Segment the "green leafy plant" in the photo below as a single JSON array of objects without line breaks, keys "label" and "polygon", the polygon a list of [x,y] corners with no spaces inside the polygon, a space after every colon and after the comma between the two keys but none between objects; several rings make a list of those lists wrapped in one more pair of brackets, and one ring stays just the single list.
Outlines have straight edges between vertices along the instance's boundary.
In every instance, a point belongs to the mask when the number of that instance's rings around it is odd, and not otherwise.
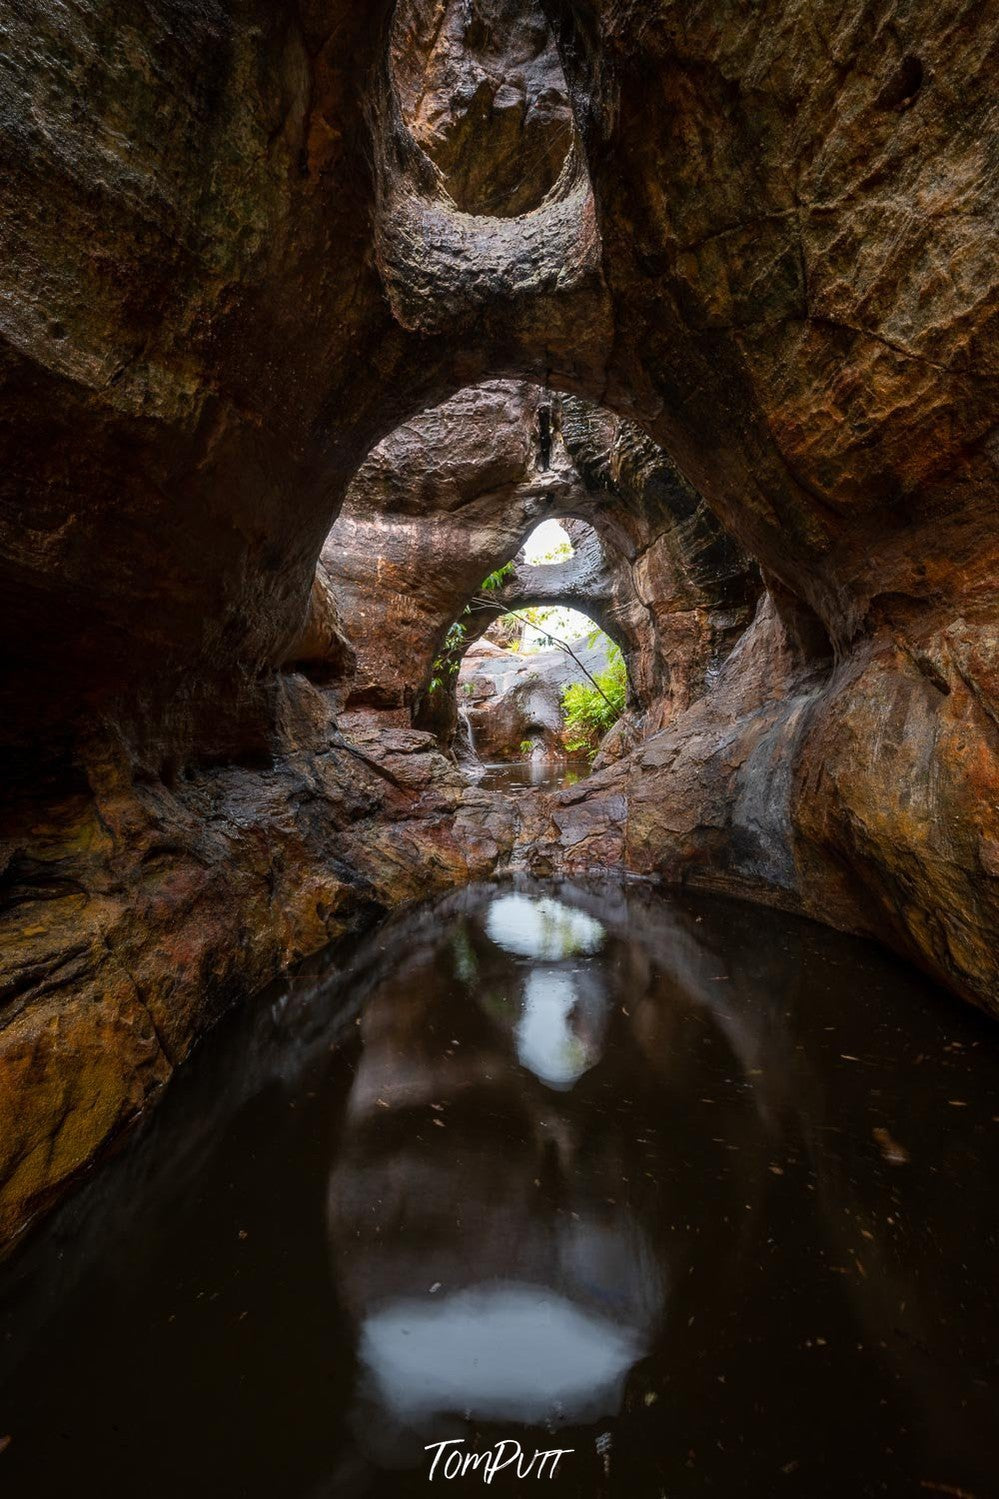
[{"label": "green leafy plant", "polygon": [[570,754],[585,754],[589,759],[594,757],[602,740],[624,712],[627,700],[627,677],[625,663],[620,648],[613,646],[607,667],[595,676],[592,683],[575,683],[563,689],[562,700],[564,723],[563,743]]},{"label": "green leafy plant", "polygon": [[509,561],[501,567],[488,575],[481,585],[479,592],[494,592],[501,588],[506,579],[515,572],[515,565],[513,561]]},{"label": "green leafy plant", "polygon": [[[525,606],[517,611],[501,617],[499,623],[509,626],[521,627],[521,635],[509,644],[506,648],[525,655],[536,654],[552,648],[557,642],[557,637],[548,633],[550,626],[557,621],[559,616],[563,611],[556,607],[546,606]],[[524,625],[529,625],[539,632],[541,638],[533,641],[525,637],[523,630]]]},{"label": "green leafy plant", "polygon": [[450,626],[439,655],[433,662],[431,678],[428,687],[429,694],[433,695],[452,683],[459,672],[467,634],[466,626],[459,620]]},{"label": "green leafy plant", "polygon": [[[428,694],[432,696],[450,686],[459,673],[467,641],[467,625],[462,622],[472,614],[472,605],[466,605],[461,618],[449,628],[441,649],[432,666],[432,673],[428,686]],[[479,594],[492,593],[499,589],[514,570],[514,563],[510,561],[487,576],[479,588]]]},{"label": "green leafy plant", "polygon": [[560,562],[574,555],[574,547],[566,540],[558,543],[548,551],[532,559],[531,565],[547,565]]}]

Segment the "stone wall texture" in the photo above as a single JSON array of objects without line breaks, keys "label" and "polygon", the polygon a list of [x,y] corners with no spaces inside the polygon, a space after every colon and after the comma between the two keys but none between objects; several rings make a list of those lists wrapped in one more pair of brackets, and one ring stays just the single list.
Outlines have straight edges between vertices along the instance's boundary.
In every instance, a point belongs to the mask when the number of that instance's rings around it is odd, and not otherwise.
[{"label": "stone wall texture", "polygon": [[[0,9],[0,576],[5,664],[0,685],[0,1238],[12,1238],[140,1115],[224,1006],[262,985],[284,965],[393,902],[499,869],[623,866],[785,907],[879,937],[972,1003],[999,1010],[999,719],[996,11],[968,0],[769,0],[750,8],[714,0],[481,0],[461,25],[446,0],[226,0],[37,4]],[[497,558],[508,561],[537,517],[580,513],[602,541],[604,608],[629,649],[636,693],[634,747],[571,792],[507,802],[468,786],[418,715],[426,655]],[[562,396],[557,463],[538,462],[537,404]]]}]

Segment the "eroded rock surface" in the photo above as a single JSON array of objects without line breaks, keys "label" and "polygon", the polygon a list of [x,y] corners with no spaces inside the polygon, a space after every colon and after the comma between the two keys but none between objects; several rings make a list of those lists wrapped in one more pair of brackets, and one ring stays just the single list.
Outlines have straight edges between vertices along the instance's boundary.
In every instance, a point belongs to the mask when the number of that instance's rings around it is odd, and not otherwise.
[{"label": "eroded rock surface", "polygon": [[[427,687],[446,649],[448,629],[458,621],[463,631],[459,653],[506,612],[536,605],[559,605],[582,610],[620,646],[627,660],[635,717],[646,734],[699,695],[748,622],[760,587],[758,572],[656,445],[629,424],[578,399],[557,400],[537,386],[496,382],[470,388],[405,424],[378,445],[360,469],[325,545],[320,569],[329,581],[359,657],[348,700],[416,717],[440,732],[445,748],[454,726],[454,704],[427,701]],[[565,516],[575,552],[565,561],[531,566],[519,556],[521,545],[540,521]],[[503,567],[509,569],[498,586],[484,592],[483,581]],[[546,447],[541,435],[547,427],[554,435]]]},{"label": "eroded rock surface", "polygon": [[[999,919],[999,651],[997,471],[995,16],[969,1],[731,5],[602,0],[551,7],[558,63],[530,5],[515,9],[491,105],[490,159],[505,218],[463,211],[489,200],[474,158],[476,77],[497,54],[488,31],[449,42],[429,111],[405,103],[388,1],[113,4],[9,10],[0,21],[0,110],[5,249],[0,266],[0,579],[7,664],[0,690],[3,769],[0,1232],[9,1237],[142,1108],[224,1005],[355,919],[361,911],[516,859],[556,867],[619,863],[781,904],[881,936],[967,999],[996,1008]],[[519,832],[498,800],[467,788],[411,721],[432,637],[534,521],[562,506],[565,482],[581,486],[614,579],[614,618],[629,645],[641,743],[581,788],[524,804]],[[561,466],[538,468],[536,391],[564,392]],[[326,543],[357,468],[383,438],[367,507],[351,494],[356,547]],[[459,431],[483,420],[473,473],[446,488]],[[543,152],[525,197],[512,160],[532,131]],[[388,630],[370,612],[390,592],[406,602]]]},{"label": "eroded rock surface", "polygon": [[572,684],[588,684],[609,665],[606,641],[598,640],[591,645],[585,639],[573,642],[569,652],[557,648],[524,654],[494,647],[489,640],[480,641],[466,654],[456,683],[460,713],[468,725],[471,752],[482,762],[504,762],[539,755],[552,760],[566,759],[565,720],[562,701],[564,690]]},{"label": "eroded rock surface", "polygon": [[463,0],[401,0],[394,22],[391,61],[403,116],[411,135],[436,165],[456,206],[471,214],[509,218],[536,208],[560,178],[574,138],[574,121],[559,55],[542,6],[517,0],[480,0],[472,7]]}]

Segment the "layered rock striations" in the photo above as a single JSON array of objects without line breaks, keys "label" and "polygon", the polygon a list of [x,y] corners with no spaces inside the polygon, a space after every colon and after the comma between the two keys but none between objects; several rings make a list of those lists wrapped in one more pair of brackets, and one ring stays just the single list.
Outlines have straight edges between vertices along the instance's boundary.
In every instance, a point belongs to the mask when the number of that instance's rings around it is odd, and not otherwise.
[{"label": "layered rock striations", "polygon": [[[358,661],[347,690],[348,708],[373,708],[437,728],[445,749],[454,726],[454,705],[427,703],[427,687],[447,648],[449,628],[461,624],[458,655],[504,613],[538,605],[563,606],[583,611],[622,648],[628,664],[635,718],[647,735],[699,694],[749,621],[760,586],[758,571],[661,451],[633,426],[577,398],[561,400],[535,385],[494,381],[468,389],[407,422],[376,447],[359,470],[322,551],[321,570],[352,633]],[[519,553],[535,526],[552,517],[564,519],[575,548],[569,558],[530,566]],[[503,576],[484,589],[485,580],[502,569]]]},{"label": "layered rock striations", "polygon": [[[7,663],[0,688],[3,769],[0,1229],[9,1237],[140,1111],[223,1006],[376,906],[513,861],[551,869],[616,863],[788,906],[883,938],[968,999],[995,1008],[999,919],[999,647],[996,404],[996,28],[989,10],[965,2],[765,4],[755,10],[638,0],[464,6],[353,0],[57,7],[0,16],[0,136],[5,252],[0,263],[0,584]],[[465,784],[413,719],[434,622],[449,626],[496,560],[510,560],[535,518],[578,513],[597,533],[612,580],[609,613],[627,644],[642,742],[583,786],[510,809]],[[565,395],[556,466],[538,462],[537,393]],[[467,427],[478,428],[473,477],[444,481]],[[364,553],[402,603],[385,633]],[[330,546],[351,481],[356,545]]]}]

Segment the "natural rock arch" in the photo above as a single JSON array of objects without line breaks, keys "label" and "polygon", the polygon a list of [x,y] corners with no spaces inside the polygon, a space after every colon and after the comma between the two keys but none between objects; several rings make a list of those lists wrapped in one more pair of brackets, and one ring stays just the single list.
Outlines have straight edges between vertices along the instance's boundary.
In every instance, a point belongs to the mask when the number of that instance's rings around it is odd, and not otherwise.
[{"label": "natural rock arch", "polygon": [[[584,747],[568,742],[564,692],[572,684],[593,689],[609,666],[614,642],[602,631],[593,613],[579,607],[576,612],[589,620],[591,633],[567,642],[564,631],[539,639],[536,651],[524,654],[503,649],[483,634],[465,643],[457,673],[448,685],[456,704],[458,720],[453,743],[465,770],[478,775],[478,763],[497,763],[527,759],[549,770],[567,760],[584,761]],[[628,684],[633,717],[642,707],[630,690],[630,677]]]},{"label": "natural rock arch", "polygon": [[[541,387],[502,381],[470,388],[402,425],[373,451],[360,470],[323,552],[324,598],[338,599],[340,617],[355,620],[356,675],[347,695],[348,708],[376,708],[435,729],[446,746],[455,725],[454,703],[426,704],[426,688],[450,626],[462,617],[470,642],[498,615],[520,604],[563,602],[590,614],[625,651],[637,713],[648,735],[699,695],[750,619],[760,585],[755,569],[727,539],[699,498],[643,434],[578,400],[561,402],[558,442],[546,459],[538,451],[538,414],[552,399]],[[525,538],[541,520],[571,516],[588,528],[586,545],[562,568],[518,568],[515,560]],[[488,599],[480,595],[483,578],[510,563],[515,571]],[[618,456],[614,481],[605,470],[612,444],[622,433],[626,452]],[[478,601],[471,618],[463,614],[473,599]]]},{"label": "natural rock arch", "polygon": [[[570,165],[536,212],[487,224],[456,212],[402,120],[390,73],[390,0],[320,6],[115,4],[8,18],[5,54],[9,247],[1,268],[4,465],[0,465],[0,578],[9,658],[0,700],[6,795],[2,870],[8,976],[0,1019],[0,1063],[9,1082],[0,1166],[3,1234],[16,1229],[144,1107],[224,1006],[345,927],[359,908],[490,871],[516,842],[506,811],[464,797],[413,730],[399,724],[395,749],[344,745],[342,719],[364,621],[338,616],[321,549],[363,455],[411,415],[487,378],[535,381],[613,412],[607,477],[630,459],[629,418],[668,454],[749,569],[741,602],[717,603],[697,696],[672,703],[662,731],[577,797],[591,830],[565,846],[549,809],[517,836],[555,868],[596,857],[776,903],[882,937],[966,998],[994,1008],[999,895],[995,304],[994,48],[986,13],[919,0],[904,15],[852,4],[765,5],[736,27],[729,7],[577,0],[550,9],[575,123]],[[635,540],[619,493],[614,523]]]}]

